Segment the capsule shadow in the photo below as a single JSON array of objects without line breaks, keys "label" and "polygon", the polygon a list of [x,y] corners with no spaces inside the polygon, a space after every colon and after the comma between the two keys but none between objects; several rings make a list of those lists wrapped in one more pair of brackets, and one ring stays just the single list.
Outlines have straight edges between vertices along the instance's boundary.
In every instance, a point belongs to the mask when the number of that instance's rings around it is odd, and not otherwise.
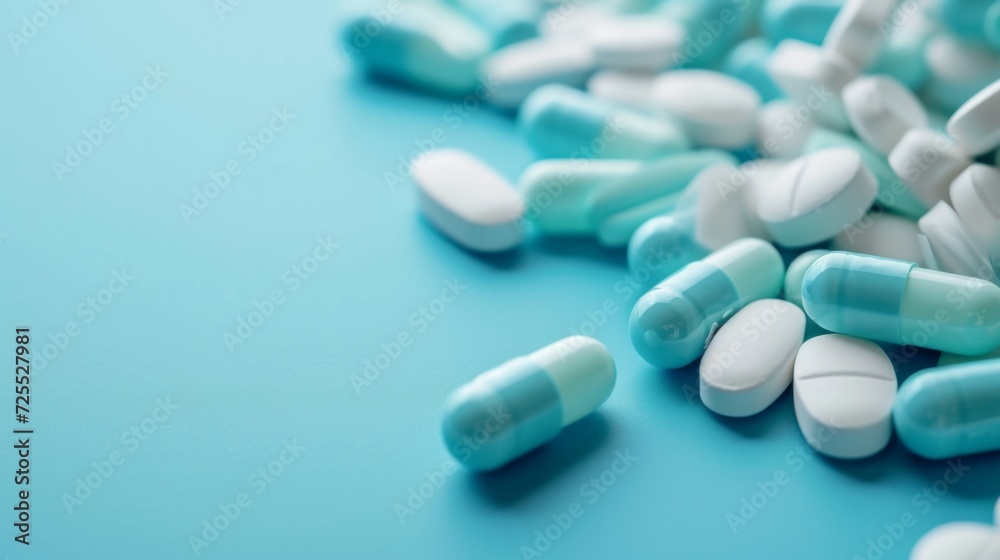
[{"label": "capsule shadow", "polygon": [[494,505],[504,507],[515,505],[545,487],[561,476],[571,474],[572,466],[581,462],[598,450],[607,439],[611,431],[610,420],[600,412],[590,415],[567,427],[553,440],[495,471],[469,474],[468,480],[475,492]]},{"label": "capsule shadow", "polygon": [[627,269],[626,249],[622,247],[615,248],[603,246],[593,238],[580,236],[548,236],[536,235],[531,242],[533,246],[546,253],[557,255],[564,255],[581,256],[604,262],[622,269]]},{"label": "capsule shadow", "polygon": [[474,92],[462,94],[446,92],[409,83],[393,76],[375,71],[362,70],[351,73],[347,81],[348,88],[356,95],[367,96],[378,90],[385,92],[390,92],[396,96],[406,97],[413,101],[421,100],[438,105],[442,100],[449,103],[466,102],[475,103],[476,111],[484,109],[507,120],[513,121],[517,114],[516,110],[500,108],[487,102],[488,95],[478,95]]}]

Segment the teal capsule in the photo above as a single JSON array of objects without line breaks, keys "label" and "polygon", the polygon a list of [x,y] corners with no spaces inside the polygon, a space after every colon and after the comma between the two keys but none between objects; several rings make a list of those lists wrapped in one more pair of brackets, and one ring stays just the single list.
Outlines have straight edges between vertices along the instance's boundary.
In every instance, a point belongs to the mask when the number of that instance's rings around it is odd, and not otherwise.
[{"label": "teal capsule", "polygon": [[604,345],[594,339],[582,336],[574,336],[560,340],[529,355],[513,359],[480,375],[454,392],[448,399],[442,425],[442,434],[447,448],[458,461],[475,470],[492,470],[500,467],[555,437],[566,426],[591,413],[611,395],[616,379],[616,368],[612,357]]},{"label": "teal capsule", "polygon": [[494,47],[500,48],[513,43],[537,37],[538,33],[537,21],[542,16],[541,4],[533,0],[507,0],[503,2],[495,2],[491,0],[449,0],[456,8],[482,27],[492,36]]},{"label": "teal capsule", "polygon": [[900,386],[893,409],[893,420],[899,439],[913,452],[928,459],[940,459],[1000,449],[1000,358],[924,370],[913,375]]},{"label": "teal capsule", "polygon": [[729,244],[701,260],[689,264],[657,285],[638,300],[633,309],[629,325],[631,341],[638,354],[646,361],[661,368],[677,368],[687,365],[702,356],[710,339],[721,325],[740,309],[752,301],[775,297],[780,293],[784,274],[784,266],[779,253],[770,243],[754,238],[744,238]]},{"label": "teal capsule", "polygon": [[773,50],[767,39],[760,37],[754,37],[741,42],[729,52],[722,64],[722,71],[752,86],[760,94],[763,103],[784,97],[784,93],[774,82],[767,70],[767,62]]},{"label": "teal capsule", "polygon": [[822,43],[836,15],[844,5],[847,0],[769,0],[765,2],[761,17],[761,25],[765,36],[774,46],[786,39],[793,39],[817,45]]},{"label": "teal capsule", "polygon": [[673,274],[682,268],[709,255],[710,251],[695,240],[693,217],[691,213],[675,213],[659,216],[645,222],[634,232],[629,241],[627,252],[627,260],[631,277],[645,287],[651,287]]},{"label": "teal capsule", "polygon": [[805,311],[819,326],[833,332],[897,344],[916,346],[971,356],[985,354],[1000,346],[1000,287],[983,280],[916,267],[913,263],[845,252],[832,252],[816,260],[808,269],[802,283],[802,300]]},{"label": "teal capsule", "polygon": [[518,116],[520,128],[527,142],[540,158],[581,158],[614,159],[623,158],[648,160],[688,150],[691,144],[681,126],[670,117],[645,114],[596,97],[576,89],[560,85],[547,85],[532,92],[524,102]]},{"label": "teal capsule", "polygon": [[974,42],[983,42],[987,41],[986,32],[983,23],[987,18],[988,12],[995,0],[937,0],[934,4],[933,15],[948,29],[956,36],[961,37],[963,41]]},{"label": "teal capsule", "polygon": [[686,38],[674,66],[686,68],[716,68],[729,50],[744,37],[756,21],[761,5],[761,0],[665,0],[656,8],[657,12],[681,24],[686,29]]}]

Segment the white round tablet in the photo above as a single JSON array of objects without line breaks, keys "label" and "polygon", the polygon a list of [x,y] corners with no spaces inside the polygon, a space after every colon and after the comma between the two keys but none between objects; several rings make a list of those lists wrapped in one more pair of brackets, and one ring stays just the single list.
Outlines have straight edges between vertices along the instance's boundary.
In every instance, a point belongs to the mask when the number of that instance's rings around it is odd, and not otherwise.
[{"label": "white round tablet", "polygon": [[683,27],[677,22],[654,15],[636,15],[617,16],[606,18],[592,25],[589,31],[589,38],[594,50],[596,63],[599,68],[653,72],[662,70],[672,64],[683,43],[686,33]]},{"label": "white round tablet", "polygon": [[723,325],[712,339],[700,363],[700,395],[705,406],[717,414],[733,417],[746,417],[761,412],[776,400],[791,383],[796,354],[803,340],[806,322],[804,313],[795,305],[777,298],[754,301],[738,312]]},{"label": "white round tablet", "polygon": [[523,220],[525,205],[520,195],[501,175],[484,163],[466,152],[452,149],[439,149],[429,153],[413,166],[412,177],[418,188],[420,207],[424,215],[437,229],[460,245],[476,251],[491,252],[507,250],[517,246],[522,238]]},{"label": "white round tablet", "polygon": [[757,205],[758,214],[777,243],[787,247],[804,247],[832,238],[843,229],[858,221],[871,207],[877,193],[877,180],[861,159],[857,151],[846,147],[835,147],[810,153],[791,162],[778,177],[766,196],[761,196]]},{"label": "white round tablet", "polygon": [[998,283],[997,277],[987,256],[969,236],[955,211],[946,202],[940,202],[918,220],[918,227],[925,243],[931,254],[928,260],[937,270],[977,278],[991,282]]},{"label": "white round tablet", "polygon": [[891,414],[897,388],[897,378],[892,364],[882,349],[870,341],[838,334],[828,334],[811,339],[801,345],[794,364],[793,385],[795,411],[798,424],[807,442],[818,451],[830,456],[845,459],[863,458],[878,453],[888,442],[892,432]]},{"label": "white round tablet", "polygon": [[845,87],[842,94],[846,113],[856,134],[865,142],[883,154],[889,154],[905,133],[911,129],[927,127],[928,121],[927,114],[920,102],[906,87],[893,78],[886,76],[865,76],[854,80]]},{"label": "white round tablet", "polygon": [[1000,530],[987,524],[967,522],[953,522],[936,527],[922,536],[912,550],[909,560],[982,560],[1000,558]]},{"label": "white round tablet", "polygon": [[915,196],[929,208],[941,201],[949,200],[948,192],[951,182],[972,163],[958,148],[952,140],[946,136],[928,128],[917,128],[907,131],[888,155],[888,161],[892,169]]},{"label": "white round tablet", "polygon": [[965,153],[972,155],[976,155],[987,152],[1000,146],[1000,79],[979,92],[971,98],[956,111],[948,121],[947,126],[948,133],[956,139]]},{"label": "white round tablet", "polygon": [[973,163],[952,182],[949,190],[953,207],[966,231],[986,254],[991,256],[1000,254],[1000,169],[985,164]]},{"label": "white round tablet", "polygon": [[561,84],[573,87],[582,87],[594,69],[595,62],[593,51],[589,43],[580,38],[568,36],[532,39],[518,42],[500,49],[483,62],[482,72],[494,89],[486,98],[496,106],[507,109],[516,109],[532,91],[546,84]]},{"label": "white round tablet", "polygon": [[833,239],[831,247],[835,250],[852,252],[912,262],[921,268],[926,266],[918,240],[918,225],[916,221],[880,210],[869,213],[855,224],[845,229]]},{"label": "white round tablet", "polygon": [[778,86],[794,101],[811,109],[826,127],[841,131],[847,131],[849,126],[841,97],[841,91],[846,84],[858,75],[858,69],[849,61],[834,51],[792,39],[786,39],[774,50],[767,64],[767,71]]},{"label": "white round tablet", "polygon": [[835,17],[824,39],[823,47],[834,51],[850,61],[858,68],[866,68],[877,58],[885,39],[880,25],[891,15],[895,0],[848,0]]},{"label": "white round tablet", "polygon": [[718,72],[703,70],[678,70],[662,74],[654,84],[655,103],[659,109],[679,119],[695,144],[700,146],[730,149],[745,148],[753,143],[756,113],[761,104],[761,97],[752,87],[741,81]]},{"label": "white round tablet", "polygon": [[803,154],[805,146],[816,125],[812,110],[808,106],[804,106],[787,99],[777,99],[763,105],[757,115],[756,147],[761,153],[773,158],[782,159],[792,159]]},{"label": "white round tablet", "polygon": [[596,72],[587,82],[586,90],[596,97],[620,103],[637,109],[650,110],[654,106],[653,85],[656,78],[656,74],[610,70]]}]

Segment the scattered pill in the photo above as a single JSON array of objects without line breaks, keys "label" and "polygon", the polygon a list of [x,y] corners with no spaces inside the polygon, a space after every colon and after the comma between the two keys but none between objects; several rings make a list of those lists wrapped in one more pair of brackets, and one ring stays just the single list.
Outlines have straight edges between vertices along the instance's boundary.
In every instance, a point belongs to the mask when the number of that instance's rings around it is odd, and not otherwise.
[{"label": "scattered pill", "polygon": [[838,251],[845,251],[912,262],[924,268],[926,264],[918,240],[919,231],[917,222],[907,218],[887,213],[881,210],[877,210],[868,214],[855,224],[846,228],[832,240],[831,248]]},{"label": "scattered pill", "polygon": [[758,111],[757,120],[756,146],[761,153],[773,158],[784,159],[793,159],[803,154],[807,143],[816,127],[811,111],[806,108],[803,112],[801,106],[787,99],[779,99],[766,104]]},{"label": "scattered pill", "polygon": [[731,76],[746,83],[754,88],[761,97],[762,101],[769,102],[780,98],[784,95],[781,90],[775,83],[767,71],[767,64],[773,49],[768,40],[763,37],[754,37],[743,41],[730,51],[723,62],[722,71]]},{"label": "scattered pill", "polygon": [[829,253],[829,251],[821,249],[817,249],[803,253],[794,259],[789,265],[786,272],[784,284],[784,291],[783,296],[785,300],[802,308],[802,282],[808,268],[817,260],[821,257]]},{"label": "scattered pill", "polygon": [[934,264],[934,269],[965,276],[970,276],[997,283],[998,281],[988,257],[967,233],[955,211],[946,202],[940,202],[919,220],[918,225],[924,245],[929,252],[925,257],[926,261]]},{"label": "scattered pill", "polygon": [[769,0],[763,3],[761,22],[764,34],[772,44],[778,44],[787,39],[797,40],[817,45],[821,44],[838,13],[844,5],[844,0]]},{"label": "scattered pill", "polygon": [[537,22],[541,14],[538,3],[533,0],[508,0],[504,2],[494,2],[490,0],[452,0],[469,18],[488,31],[493,38],[493,42],[496,47],[501,47],[528,39],[532,39],[539,36]]},{"label": "scattered pill", "polygon": [[583,86],[595,68],[594,54],[590,45],[581,39],[570,37],[542,37],[512,44],[497,51],[484,61],[482,71],[493,86],[493,92],[487,99],[496,106],[507,109],[516,109],[535,89],[548,84],[560,84],[573,87]]},{"label": "scattered pill", "polygon": [[1000,254],[1000,169],[987,165],[975,163],[969,167],[952,182],[949,191],[953,206],[965,230],[973,239],[996,268],[997,258]]},{"label": "scattered pill", "polygon": [[1000,144],[1000,79],[975,95],[963,104],[951,117],[947,123],[947,129],[949,134],[956,139],[960,147],[966,154],[977,155],[996,149]]},{"label": "scattered pill", "polygon": [[760,95],[747,84],[721,73],[705,70],[679,70],[662,74],[654,83],[654,95],[657,108],[677,119],[687,132],[693,144],[698,146],[734,149],[747,147],[753,143],[755,128],[755,115],[761,103]]},{"label": "scattered pill", "polygon": [[526,356],[516,358],[484,373],[458,389],[449,397],[443,421],[442,432],[447,448],[458,461],[475,470],[493,470],[506,464],[555,437],[564,427],[591,413],[611,395],[616,379],[616,368],[612,356],[600,342],[588,337],[574,336],[556,342]]},{"label": "scattered pill", "polygon": [[696,192],[694,241],[712,252],[740,238],[751,237],[769,240],[770,236],[757,214],[754,204],[757,200],[757,195],[751,192],[757,185],[742,166],[738,168],[730,164],[720,163],[706,168],[694,178],[687,188]]},{"label": "scattered pill", "polygon": [[951,182],[972,163],[958,148],[952,140],[946,136],[928,128],[918,128],[910,130],[902,137],[888,156],[889,163],[893,170],[919,200],[929,208],[941,201],[950,200],[948,191]]},{"label": "scattered pill", "polygon": [[884,38],[883,25],[891,13],[894,5],[894,0],[847,0],[843,7],[837,14],[823,41],[823,47],[832,50],[853,63],[855,67],[863,69],[868,67],[875,59],[881,50]]},{"label": "scattered pill", "polygon": [[929,76],[920,93],[927,107],[946,114],[951,114],[978,92],[996,80],[1000,72],[1000,54],[985,46],[970,44],[943,33],[938,33],[929,42],[924,53],[929,71]]},{"label": "scattered pill", "polygon": [[846,131],[849,125],[840,96],[841,91],[845,85],[857,76],[858,71],[851,62],[835,52],[806,43],[789,39],[781,42],[773,53],[768,63],[768,71],[774,81],[793,101],[806,107],[813,112],[822,124],[835,130]]},{"label": "scattered pill", "polygon": [[695,242],[691,214],[674,214],[654,217],[645,222],[633,233],[628,245],[627,258],[631,276],[648,289],[676,272],[685,266],[706,257],[711,251]]},{"label": "scattered pill", "polygon": [[607,18],[592,27],[590,34],[590,41],[594,49],[596,63],[598,67],[609,69],[654,72],[662,70],[670,65],[675,60],[685,38],[685,29],[678,23],[662,16],[633,14]]},{"label": "scattered pill", "polygon": [[656,76],[651,74],[610,70],[596,72],[589,80],[586,87],[588,92],[597,97],[645,111],[651,110],[654,105],[653,86]]},{"label": "scattered pill", "polygon": [[891,78],[884,76],[864,76],[851,82],[844,88],[843,97],[845,109],[854,131],[861,139],[883,154],[888,155],[903,136],[910,129],[927,127],[928,121],[926,112],[916,97],[903,85]]},{"label": "scattered pill", "polygon": [[986,560],[1000,557],[1000,532],[994,527],[982,523],[960,522],[953,522],[936,527],[922,536],[918,541],[911,553],[910,560]]}]

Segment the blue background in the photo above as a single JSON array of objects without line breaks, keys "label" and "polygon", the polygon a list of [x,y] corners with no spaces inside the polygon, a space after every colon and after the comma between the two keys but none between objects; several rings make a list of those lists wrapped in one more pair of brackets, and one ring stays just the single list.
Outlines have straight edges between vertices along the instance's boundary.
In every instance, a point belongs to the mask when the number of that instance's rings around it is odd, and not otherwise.
[{"label": "blue background", "polygon": [[[736,421],[713,416],[698,402],[696,370],[661,372],[639,360],[626,337],[627,312],[638,293],[628,288],[624,255],[589,242],[530,240],[521,252],[490,260],[469,255],[438,235],[419,218],[411,184],[389,185],[385,177],[440,127],[447,146],[466,148],[514,179],[533,159],[508,117],[483,107],[458,120],[446,114],[453,102],[361,80],[330,40],[342,17],[328,1],[246,2],[220,17],[209,0],[161,0],[153,2],[70,2],[16,52],[7,39],[0,51],[2,124],[0,151],[3,354],[13,356],[15,326],[32,328],[32,546],[13,544],[13,377],[2,382],[4,442],[0,457],[1,554],[14,558],[193,558],[191,539],[244,492],[251,504],[199,553],[204,558],[514,558],[576,501],[584,512],[542,553],[544,558],[853,558],[909,511],[916,521],[898,537],[883,536],[887,558],[905,558],[918,537],[938,524],[958,520],[989,521],[1000,486],[1000,453],[962,459],[970,470],[928,509],[912,497],[942,478],[948,466],[909,455],[896,439],[875,458],[854,462],[828,460],[809,453],[796,425],[790,392],[757,417]],[[438,434],[442,402],[450,391],[478,373],[576,331],[591,332],[611,349],[619,365],[619,383],[607,404],[538,451],[495,474],[433,473],[452,464]],[[115,128],[75,169],[58,180],[52,166],[106,117]],[[180,208],[233,159],[242,170],[202,211],[186,220]],[[224,338],[276,289],[284,301],[231,353]],[[789,480],[735,533],[726,520],[781,470]],[[295,116],[251,162],[239,146],[283,108]],[[329,237],[339,248],[295,289],[284,275]],[[113,103],[141,83],[148,66],[169,74],[124,119]],[[355,389],[366,365],[404,331],[413,339],[369,385]],[[584,485],[611,467],[619,450],[638,457],[596,500]],[[16,32],[39,7],[20,0],[0,6],[0,32]],[[97,298],[121,269],[135,278],[98,312],[87,312],[87,298]],[[434,303],[449,280],[465,286],[453,304]],[[922,352],[902,369],[908,373],[937,359]],[[116,451],[124,461],[104,476],[100,467]],[[411,319],[422,307],[432,308],[433,323]],[[269,467],[281,473],[265,484],[256,472]],[[88,478],[101,483],[88,494],[77,487]],[[176,406],[165,419],[158,401]],[[127,435],[136,426],[144,441]]]}]

